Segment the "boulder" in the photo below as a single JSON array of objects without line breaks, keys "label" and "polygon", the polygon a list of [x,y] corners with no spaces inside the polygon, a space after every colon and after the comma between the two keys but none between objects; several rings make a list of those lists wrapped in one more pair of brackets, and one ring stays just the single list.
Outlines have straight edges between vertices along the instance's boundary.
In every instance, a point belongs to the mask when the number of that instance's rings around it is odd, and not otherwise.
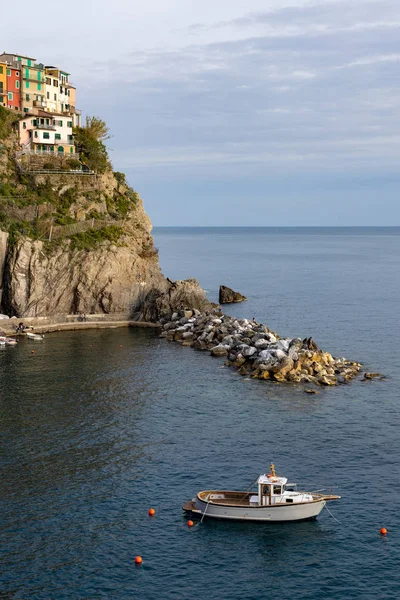
[{"label": "boulder", "polygon": [[229,346],[225,346],[225,345],[220,344],[218,345],[213,347],[210,351],[212,356],[226,356],[228,353],[230,349]]},{"label": "boulder", "polygon": [[236,292],[230,288],[225,286],[221,285],[219,289],[219,303],[221,304],[232,303],[236,303],[241,302],[247,300],[247,298],[238,292]]}]

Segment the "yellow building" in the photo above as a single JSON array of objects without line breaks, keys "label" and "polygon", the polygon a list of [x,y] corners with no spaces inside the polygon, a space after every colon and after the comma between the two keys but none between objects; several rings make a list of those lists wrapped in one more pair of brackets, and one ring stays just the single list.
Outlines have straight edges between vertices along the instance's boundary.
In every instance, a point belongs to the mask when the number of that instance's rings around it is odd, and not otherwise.
[{"label": "yellow building", "polygon": [[6,106],[7,104],[7,77],[6,73],[7,71],[7,67],[6,63],[4,63],[0,62],[0,105],[2,106]]}]

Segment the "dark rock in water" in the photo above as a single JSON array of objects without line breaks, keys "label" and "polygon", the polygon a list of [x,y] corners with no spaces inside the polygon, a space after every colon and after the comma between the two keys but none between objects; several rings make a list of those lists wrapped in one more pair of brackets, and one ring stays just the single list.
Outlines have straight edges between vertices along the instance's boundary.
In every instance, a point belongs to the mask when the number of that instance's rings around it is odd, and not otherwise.
[{"label": "dark rock in water", "polygon": [[317,395],[318,393],[318,391],[313,389],[305,389],[304,392],[311,395]]},{"label": "dark rock in water", "polygon": [[364,379],[367,380],[371,380],[375,378],[378,378],[383,379],[384,377],[383,375],[379,373],[375,373],[365,372],[364,375]]},{"label": "dark rock in water", "polygon": [[230,288],[225,286],[221,285],[219,289],[219,304],[234,303],[241,302],[247,300],[247,298],[238,292],[236,292]]},{"label": "dark rock in water", "polygon": [[317,345],[313,340],[311,336],[310,338],[305,338],[302,343],[302,347],[309,350],[318,351],[319,349]]}]

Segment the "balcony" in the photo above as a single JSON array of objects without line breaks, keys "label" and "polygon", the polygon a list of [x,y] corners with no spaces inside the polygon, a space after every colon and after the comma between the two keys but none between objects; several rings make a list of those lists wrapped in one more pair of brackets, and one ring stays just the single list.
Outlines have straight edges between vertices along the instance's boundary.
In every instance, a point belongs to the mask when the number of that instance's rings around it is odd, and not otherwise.
[{"label": "balcony", "polygon": [[43,101],[34,100],[33,102],[33,106],[36,107],[44,108],[46,107],[46,103],[47,102]]},{"label": "balcony", "polygon": [[36,130],[37,129],[52,131],[55,131],[56,129],[56,127],[50,124],[50,125],[45,124],[41,123],[42,124],[37,124],[34,126]]}]

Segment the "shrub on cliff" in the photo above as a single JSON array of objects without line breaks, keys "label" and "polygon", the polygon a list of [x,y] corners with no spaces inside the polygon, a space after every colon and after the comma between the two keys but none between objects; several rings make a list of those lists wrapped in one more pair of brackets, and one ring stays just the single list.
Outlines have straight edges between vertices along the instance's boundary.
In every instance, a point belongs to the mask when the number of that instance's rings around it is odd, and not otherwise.
[{"label": "shrub on cliff", "polygon": [[95,117],[86,117],[86,126],[74,128],[74,142],[82,160],[90,169],[99,173],[104,173],[110,165],[106,148],[103,142],[109,138],[109,131],[107,126],[104,121]]},{"label": "shrub on cliff", "polygon": [[12,133],[13,125],[22,118],[21,115],[14,113],[10,110],[0,106],[0,140],[4,140]]}]

